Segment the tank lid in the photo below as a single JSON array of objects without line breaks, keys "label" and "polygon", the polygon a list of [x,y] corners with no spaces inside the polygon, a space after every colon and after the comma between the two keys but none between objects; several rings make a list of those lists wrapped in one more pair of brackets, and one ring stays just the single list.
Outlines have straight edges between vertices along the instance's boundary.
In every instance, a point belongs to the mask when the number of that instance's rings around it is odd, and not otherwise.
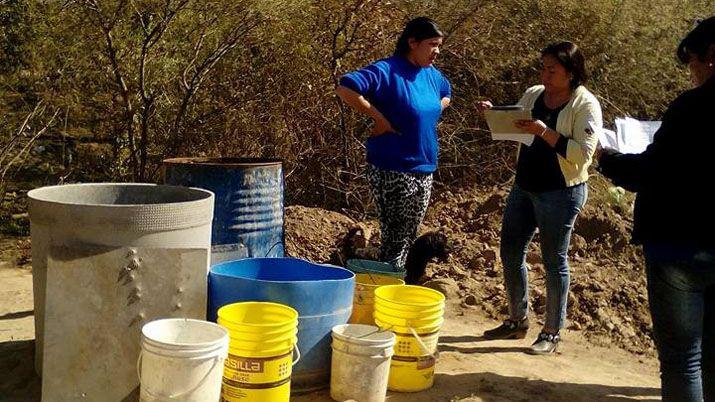
[{"label": "tank lid", "polygon": [[244,168],[268,166],[282,166],[282,159],[262,158],[223,157],[181,157],[179,158],[171,158],[163,160],[163,164],[168,165],[189,165],[193,164],[200,165],[220,166],[233,167],[240,167]]}]

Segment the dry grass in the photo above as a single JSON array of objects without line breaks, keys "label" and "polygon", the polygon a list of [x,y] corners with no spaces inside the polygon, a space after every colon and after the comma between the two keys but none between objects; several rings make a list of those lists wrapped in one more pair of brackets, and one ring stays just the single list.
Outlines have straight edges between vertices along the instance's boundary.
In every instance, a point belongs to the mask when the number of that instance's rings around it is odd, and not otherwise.
[{"label": "dry grass", "polygon": [[[98,12],[80,2],[39,3],[16,0],[0,4],[0,17],[4,29],[17,28],[12,48],[0,49],[1,61],[9,63],[9,50],[24,52],[23,62],[0,77],[0,108],[3,112],[0,145],[8,140],[23,118],[42,99],[50,110],[61,112],[48,131],[55,136],[92,138],[107,146],[101,157],[69,147],[70,160],[51,153],[46,156],[49,166],[60,166],[47,175],[49,181],[106,180],[160,180],[160,159],[177,155],[225,155],[276,157],[284,158],[289,202],[330,207],[361,216],[370,204],[363,173],[364,150],[362,143],[369,123],[340,104],[332,91],[340,75],[390,54],[404,22],[418,14],[434,16],[448,35],[438,64],[453,84],[454,98],[440,125],[441,165],[437,178],[439,187],[474,181],[481,185],[498,185],[512,178],[513,146],[491,143],[474,108],[475,102],[486,97],[503,104],[516,101],[525,88],[538,82],[538,51],[549,42],[566,38],[579,44],[586,54],[593,79],[587,84],[600,99],[608,122],[620,115],[657,119],[674,95],[688,86],[686,73],[677,66],[674,53],[678,41],[690,27],[693,18],[715,13],[715,5],[705,0],[674,2],[670,0],[593,0],[411,1],[352,0],[348,1],[199,1],[140,2],[137,9],[116,7],[127,2],[103,1]],[[150,29],[157,26],[164,4],[184,7],[142,59],[142,49]],[[202,62],[239,32],[241,37],[204,73],[198,70]],[[191,76],[202,79],[187,103],[181,107]],[[110,32],[116,66],[107,40]],[[596,193],[606,184],[595,183]]]}]

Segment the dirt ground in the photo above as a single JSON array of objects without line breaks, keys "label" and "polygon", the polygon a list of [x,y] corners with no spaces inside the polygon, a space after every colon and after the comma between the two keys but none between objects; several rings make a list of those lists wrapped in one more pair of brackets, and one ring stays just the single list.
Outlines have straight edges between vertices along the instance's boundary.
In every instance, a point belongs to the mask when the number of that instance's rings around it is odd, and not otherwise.
[{"label": "dirt ground", "polygon": [[11,267],[8,261],[0,262],[0,401],[39,401],[40,389],[40,381],[36,376],[33,369],[34,333],[34,324],[32,290],[32,277],[30,269]]},{"label": "dirt ground", "polygon": [[[437,364],[435,386],[430,390],[414,394],[389,393],[388,400],[393,402],[462,401],[613,401],[630,400],[653,401],[660,400],[656,361],[651,357],[635,355],[620,349],[595,346],[576,331],[566,331],[560,354],[544,357],[528,355],[522,352],[536,335],[536,327],[523,341],[484,341],[480,337],[483,330],[497,324],[477,308],[464,308],[451,303],[445,326],[440,338],[440,357]],[[40,401],[40,380],[33,372],[33,340],[32,291],[31,272],[26,268],[10,268],[6,266],[0,269],[0,402]],[[294,402],[331,401],[328,390],[291,398]]]},{"label": "dirt ground", "polygon": [[[594,206],[595,202],[589,202],[577,219],[569,253],[571,277],[567,325],[570,330],[579,331],[593,343],[608,347],[615,345],[636,354],[654,356],[642,254],[638,248],[629,244],[630,213],[620,214],[610,207]],[[499,253],[499,236],[503,210],[507,193],[505,188],[483,189],[465,189],[454,192],[445,192],[434,196],[421,232],[440,230],[447,235],[455,250],[447,263],[429,263],[428,272],[431,278],[443,282],[444,287],[439,289],[453,294],[452,299],[476,306],[488,317],[501,320],[506,312],[506,304]],[[371,240],[373,249],[379,245],[379,230],[377,221],[356,222],[341,214],[320,209],[295,206],[287,209],[286,251],[291,255],[321,262],[329,261],[342,237],[353,226],[367,227],[372,233]],[[546,300],[545,273],[541,258],[537,232],[527,255],[527,262],[529,266],[530,302],[537,323],[542,323]]]},{"label": "dirt ground", "polygon": [[[654,357],[641,256],[638,250],[628,244],[629,221],[611,209],[588,206],[578,219],[570,252],[572,276],[567,328],[564,332],[560,351],[556,356],[541,357],[526,355],[523,351],[536,336],[543,319],[545,299],[544,272],[537,241],[530,249],[527,260],[530,266],[530,299],[533,312],[531,332],[524,341],[485,341],[479,337],[485,329],[498,324],[506,308],[499,259],[499,227],[506,194],[503,188],[469,189],[435,195],[422,231],[439,230],[446,234],[455,248],[448,262],[429,264],[427,273],[448,296],[447,319],[440,340],[440,351],[435,386],[430,390],[414,394],[389,393],[388,401],[581,401],[660,400],[657,363]],[[39,401],[40,381],[32,371],[34,338],[31,265],[28,238],[0,238],[0,401]],[[286,248],[289,255],[322,262],[331,260],[348,230],[358,224],[369,230],[371,248],[380,244],[376,221],[357,222],[339,213],[319,209],[294,206],[286,210]],[[329,401],[329,393],[325,391],[291,398],[294,402]]]},{"label": "dirt ground", "polygon": [[[537,335],[537,330],[532,330],[524,341],[484,341],[480,336],[484,330],[497,324],[477,310],[465,310],[453,305],[440,338],[440,355],[436,368],[435,386],[429,390],[413,394],[389,393],[387,400],[391,402],[417,402],[440,401],[460,402],[525,401],[615,401],[630,400],[653,401],[660,400],[660,393],[656,362],[651,358],[639,358],[625,351],[593,346],[580,334],[570,331],[564,333],[565,340],[561,346],[561,352],[554,356],[531,356],[522,352]],[[327,391],[290,399],[296,402],[321,401],[331,401]]]}]

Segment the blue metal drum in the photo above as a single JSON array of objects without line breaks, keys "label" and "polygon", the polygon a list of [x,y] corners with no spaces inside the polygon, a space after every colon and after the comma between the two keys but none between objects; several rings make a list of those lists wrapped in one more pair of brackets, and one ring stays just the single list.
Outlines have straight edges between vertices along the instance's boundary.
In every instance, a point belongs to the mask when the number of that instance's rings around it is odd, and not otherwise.
[{"label": "blue metal drum", "polygon": [[165,183],[170,184],[207,189],[215,194],[214,218],[212,228],[212,264],[251,257],[284,257],[284,182],[281,160],[268,159],[234,158],[174,158],[163,161],[165,172]]}]

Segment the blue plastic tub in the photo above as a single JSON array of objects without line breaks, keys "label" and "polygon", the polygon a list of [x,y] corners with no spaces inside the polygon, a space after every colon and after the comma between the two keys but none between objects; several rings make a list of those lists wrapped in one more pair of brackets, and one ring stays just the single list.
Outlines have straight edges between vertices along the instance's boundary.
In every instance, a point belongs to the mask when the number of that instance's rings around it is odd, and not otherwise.
[{"label": "blue plastic tub", "polygon": [[294,367],[291,382],[292,391],[298,393],[306,392],[327,387],[330,379],[331,353],[330,339],[333,326],[347,323],[351,314],[355,279],[354,274],[346,269],[329,265],[316,264],[304,260],[289,258],[249,258],[223,263],[212,266],[209,274],[208,301],[209,308],[208,319],[216,321],[218,309],[224,305],[242,301],[266,301],[286,304],[296,309],[300,314],[299,319],[298,346],[302,356],[300,362]]}]

